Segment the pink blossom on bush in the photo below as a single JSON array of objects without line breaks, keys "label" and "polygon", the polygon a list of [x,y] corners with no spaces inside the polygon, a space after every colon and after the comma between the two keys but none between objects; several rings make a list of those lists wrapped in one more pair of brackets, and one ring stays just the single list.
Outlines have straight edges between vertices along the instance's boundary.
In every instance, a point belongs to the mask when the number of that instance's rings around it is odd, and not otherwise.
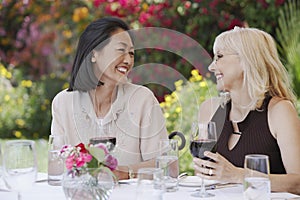
[{"label": "pink blossom on bush", "polygon": [[93,4],[94,6],[94,7],[98,8],[99,7],[101,3],[106,2],[103,0],[94,0]]},{"label": "pink blossom on bush", "polygon": [[276,0],[275,5],[278,6],[279,6],[285,3],[285,0]]},{"label": "pink blossom on bush", "polygon": [[238,19],[233,19],[232,21],[231,19],[230,25],[229,23],[228,29],[232,29],[236,26],[238,26],[243,27],[243,23]]},{"label": "pink blossom on bush", "polygon": [[141,24],[145,24],[147,22],[151,16],[149,13],[143,12],[142,12],[139,17],[139,21]]}]

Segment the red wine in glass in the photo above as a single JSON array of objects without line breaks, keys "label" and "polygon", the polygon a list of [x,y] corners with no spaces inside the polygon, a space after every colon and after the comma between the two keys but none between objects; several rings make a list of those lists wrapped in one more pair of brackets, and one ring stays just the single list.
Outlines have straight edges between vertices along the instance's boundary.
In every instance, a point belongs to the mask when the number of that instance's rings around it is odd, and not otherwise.
[{"label": "red wine in glass", "polygon": [[215,140],[207,139],[198,139],[200,140],[195,140],[191,141],[190,148],[191,153],[193,157],[195,157],[200,158],[205,160],[209,160],[209,158],[203,155],[205,151],[210,151],[214,150],[216,145],[216,141]]},{"label": "red wine in glass", "polygon": [[90,144],[95,145],[101,143],[106,145],[109,151],[112,151],[114,148],[116,144],[116,137],[104,136],[103,137],[99,137],[91,138],[89,141]]},{"label": "red wine in glass", "polygon": [[[217,141],[216,130],[216,126],[215,122],[201,123],[195,122],[192,126],[192,130],[190,142],[190,151],[193,157],[195,157],[206,160],[210,160],[210,161],[214,162],[213,160],[205,156],[204,157],[204,152],[207,151],[215,151]],[[215,195],[207,192],[206,192],[205,188],[204,179],[202,178],[201,186],[201,190],[195,193],[191,194],[192,196],[197,197],[205,198],[214,196]]]}]

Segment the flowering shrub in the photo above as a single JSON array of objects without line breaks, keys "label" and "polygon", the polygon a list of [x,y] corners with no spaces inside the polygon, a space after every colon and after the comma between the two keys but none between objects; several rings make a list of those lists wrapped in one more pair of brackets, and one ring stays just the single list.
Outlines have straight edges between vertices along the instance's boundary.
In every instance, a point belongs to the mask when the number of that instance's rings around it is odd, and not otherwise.
[{"label": "flowering shrub", "polygon": [[106,168],[112,171],[116,169],[118,163],[116,158],[109,154],[109,152],[107,148],[104,144],[90,145],[86,146],[82,143],[79,144],[75,146],[73,146],[67,145],[63,147],[61,151],[61,155],[65,158],[66,168],[74,175],[80,175],[88,168]]},{"label": "flowering shrub", "polygon": [[[279,9],[287,0],[265,1],[267,0],[197,0],[193,1],[185,0],[90,0],[75,1],[71,0],[44,1],[40,2],[32,1],[6,0],[0,3],[0,56],[2,61],[6,63],[25,68],[28,73],[35,76],[51,72],[53,67],[65,70],[69,70],[74,53],[76,43],[80,34],[87,25],[87,24],[96,19],[105,16],[113,16],[120,17],[129,23],[132,28],[151,27],[162,27],[175,30],[184,33],[198,41],[203,47],[209,51],[211,50],[213,40],[217,34],[225,30],[230,29],[236,25],[248,25],[264,29],[273,34],[276,26],[279,13]],[[180,64],[180,58],[172,57],[172,67],[183,71],[187,76],[191,68]],[[160,56],[160,51],[153,55],[145,54],[151,58],[166,62],[170,60],[169,56]]]},{"label": "flowering shrub", "polygon": [[42,76],[39,82],[26,77],[20,69],[9,66],[7,67],[0,62],[0,138],[28,138],[35,139],[42,138],[47,139],[49,134],[51,119],[51,102],[55,93],[62,89],[62,86],[65,81],[65,78],[59,77],[52,74],[48,76]]},{"label": "flowering shrub", "polygon": [[191,176],[193,172],[192,162],[192,158],[191,154],[189,150],[189,136],[191,128],[192,123],[197,120],[198,109],[200,105],[204,100],[214,96],[218,95],[215,84],[209,79],[209,75],[205,78],[204,76],[200,75],[198,70],[195,69],[191,71],[191,76],[188,81],[178,80],[175,84],[176,90],[171,93],[170,95],[166,95],[163,102],[159,103],[164,112],[164,115],[166,119],[166,124],[168,132],[176,131],[180,131],[184,134],[187,141],[186,145],[184,149],[180,151],[179,160],[180,170],[183,172],[188,172]]}]

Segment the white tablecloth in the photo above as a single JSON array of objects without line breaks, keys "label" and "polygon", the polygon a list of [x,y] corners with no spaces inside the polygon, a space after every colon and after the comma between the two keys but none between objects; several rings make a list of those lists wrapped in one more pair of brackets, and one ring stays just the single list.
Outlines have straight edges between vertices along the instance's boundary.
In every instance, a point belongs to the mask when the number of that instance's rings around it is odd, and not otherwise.
[{"label": "white tablecloth", "polygon": [[[41,182],[35,184],[33,188],[29,190],[22,193],[22,200],[65,200],[64,192],[61,186],[51,186],[46,182]],[[239,200],[243,199],[242,190],[242,185],[239,186],[227,188],[213,190],[209,190],[209,192],[213,193],[217,196],[208,199],[213,200]],[[110,200],[134,200],[136,193],[136,185],[122,184],[115,187],[113,191]],[[195,191],[196,187],[179,187],[179,189],[177,192],[163,193],[163,200],[176,200],[178,199],[191,200],[200,199],[190,196]],[[13,192],[1,191],[0,189],[0,200],[17,200],[17,194]],[[298,197],[300,198],[299,196],[288,193],[272,193],[271,196],[273,198],[277,198],[288,199]]]}]

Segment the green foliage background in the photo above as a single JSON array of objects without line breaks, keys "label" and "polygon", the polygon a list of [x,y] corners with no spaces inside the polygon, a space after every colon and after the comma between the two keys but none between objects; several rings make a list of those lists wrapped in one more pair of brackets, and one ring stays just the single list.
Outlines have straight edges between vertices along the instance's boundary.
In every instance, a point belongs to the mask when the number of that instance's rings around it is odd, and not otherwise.
[{"label": "green foliage background", "polygon": [[[281,57],[290,74],[296,93],[300,96],[300,62],[299,1],[295,0],[172,0],[109,0],[64,0],[48,1],[32,0],[27,1],[11,0],[0,0],[0,138],[22,138],[35,139],[42,138],[47,139],[50,131],[51,113],[51,101],[57,92],[68,87],[68,77],[70,72],[76,46],[79,36],[85,27],[93,20],[106,16],[117,16],[126,21],[133,29],[152,26],[168,28],[185,34],[194,39],[210,53],[214,39],[219,33],[237,26],[247,26],[260,28],[270,33],[278,43]],[[170,91],[158,85],[148,85],[154,92],[164,110],[169,133],[175,130],[183,132],[188,137],[191,122],[195,120],[199,104],[206,98],[217,95],[213,83],[208,74],[199,74],[194,67],[177,55],[156,49],[145,49],[136,51],[136,66],[148,63],[162,63],[171,67],[184,76],[187,80],[179,80],[174,83],[176,90]],[[188,171],[192,173],[190,152],[186,147],[180,154],[180,166],[182,171]],[[158,71],[156,76],[166,76]],[[178,40],[175,44],[180,45]],[[300,114],[300,106],[298,108]]]},{"label": "green foliage background", "polygon": [[[81,33],[88,23],[98,18],[109,15],[119,17],[125,20],[133,29],[152,26],[162,27],[178,31],[196,40],[210,53],[215,36],[221,32],[237,26],[252,26],[268,31],[278,40],[276,29],[278,25],[278,17],[289,11],[285,10],[279,11],[289,2],[284,0],[197,0],[191,1],[183,0],[112,0],[108,1],[100,0],[67,0],[45,1],[32,1],[6,0],[0,2],[0,61],[3,73],[1,73],[0,138],[47,138],[51,121],[50,107],[53,96],[59,91],[67,87],[68,78],[78,38]],[[162,63],[175,69],[188,80],[192,69],[196,68],[177,55],[155,49],[137,50],[136,66],[148,63]],[[157,85],[148,85],[154,92],[159,101],[164,101],[164,95],[173,92]],[[284,59],[289,63],[298,61],[292,58],[287,59],[287,47],[282,53]],[[156,76],[165,76],[162,72],[158,72]],[[31,80],[31,86],[23,86]],[[11,77],[5,76],[7,70]],[[282,34],[289,36],[289,32]],[[290,71],[295,75],[297,71]],[[178,40],[175,44],[180,45]],[[281,32],[286,29],[282,27]],[[295,88],[299,85],[295,83]]]}]

